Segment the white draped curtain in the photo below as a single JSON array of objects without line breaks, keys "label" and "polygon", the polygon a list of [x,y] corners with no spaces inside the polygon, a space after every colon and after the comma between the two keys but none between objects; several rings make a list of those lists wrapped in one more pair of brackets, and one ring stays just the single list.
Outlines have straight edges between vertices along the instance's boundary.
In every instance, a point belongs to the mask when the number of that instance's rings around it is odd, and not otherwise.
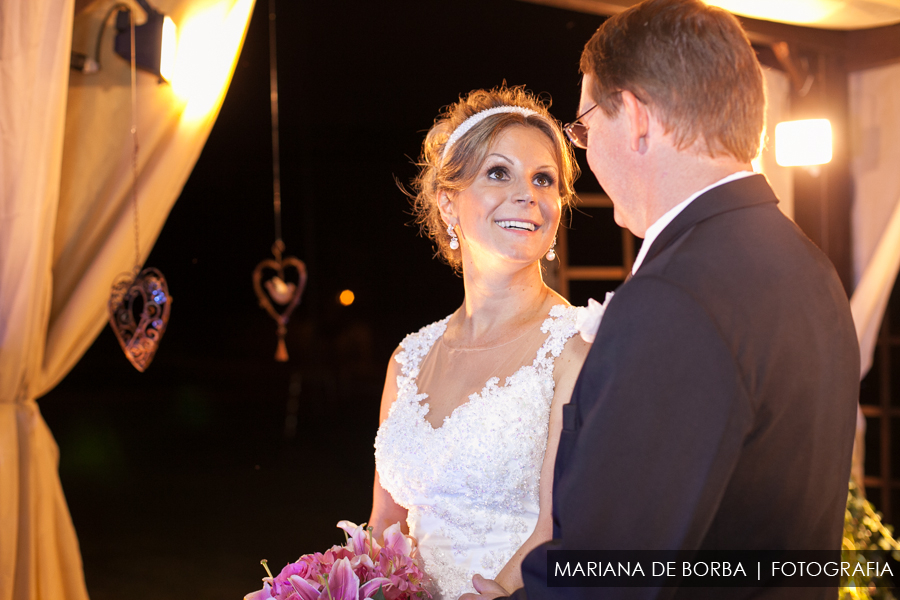
[{"label": "white draped curtain", "polygon": [[0,3],[0,418],[0,599],[30,600],[38,597],[38,589],[47,589],[47,597],[86,598],[77,542],[56,473],[57,449],[34,400],[43,389],[43,366],[51,305],[53,239],[58,208],[72,24],[73,0],[13,0]]},{"label": "white draped curtain", "polygon": [[[855,190],[852,214],[853,256],[855,287],[851,300],[851,307],[860,345],[861,359],[861,379],[871,368],[879,330],[900,265],[900,139],[900,64],[852,73],[849,77],[852,169]],[[861,482],[863,475],[862,437],[865,429],[865,420],[859,412],[857,446],[854,452],[854,479]]]},{"label": "white draped curtain", "polygon": [[[58,449],[34,401],[55,386],[76,363],[104,326],[110,285],[117,274],[131,270],[135,260],[132,189],[130,65],[112,54],[112,31],[107,32],[101,54],[102,71],[90,76],[69,70],[71,49],[91,53],[103,18],[113,1],[94,0],[75,16],[73,0],[0,0],[0,600],[87,600],[78,543],[58,477]],[[160,0],[152,4],[173,18],[180,29],[178,64],[171,87],[142,72],[138,76],[139,185],[140,261],[147,256],[202,149],[222,102],[252,12],[253,0]]]},{"label": "white draped curtain", "polygon": [[854,73],[849,80],[852,144],[852,169],[855,188],[852,222],[854,246],[854,274],[856,285],[851,303],[861,345],[863,375],[869,370],[880,325],[900,264],[900,147],[900,63]]}]

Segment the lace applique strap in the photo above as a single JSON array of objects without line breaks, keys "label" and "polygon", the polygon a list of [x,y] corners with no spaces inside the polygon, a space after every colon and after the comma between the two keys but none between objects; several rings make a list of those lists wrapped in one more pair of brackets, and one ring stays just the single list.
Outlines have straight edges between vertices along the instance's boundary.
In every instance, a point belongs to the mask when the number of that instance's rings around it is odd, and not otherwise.
[{"label": "lace applique strap", "polygon": [[415,378],[419,372],[419,366],[435,342],[446,330],[447,323],[452,315],[424,327],[417,332],[408,334],[400,344],[402,350],[395,355],[395,359],[401,366],[401,374],[407,378]]},{"label": "lace applique strap", "polygon": [[562,305],[556,305],[551,308],[548,318],[541,325],[541,332],[550,333],[538,352],[534,364],[535,368],[543,370],[545,374],[552,375],[554,364],[554,359],[560,355],[567,341],[577,333],[576,322],[578,311],[577,307]]}]

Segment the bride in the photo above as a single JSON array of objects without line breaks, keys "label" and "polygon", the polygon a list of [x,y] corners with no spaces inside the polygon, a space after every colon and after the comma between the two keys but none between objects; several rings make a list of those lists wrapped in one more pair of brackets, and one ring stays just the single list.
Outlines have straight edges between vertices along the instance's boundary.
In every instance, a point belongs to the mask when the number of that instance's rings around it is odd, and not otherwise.
[{"label": "bride", "polygon": [[436,599],[453,600],[472,590],[471,579],[476,572],[512,591],[522,585],[520,562],[531,549],[551,538],[551,493],[554,462],[561,429],[561,406],[567,402],[589,346],[575,335],[575,309],[542,282],[540,258],[551,259],[562,208],[571,202],[577,165],[558,122],[534,96],[520,88],[501,87],[490,91],[475,90],[440,115],[424,141],[414,203],[419,223],[436,244],[442,257],[461,273],[465,289],[465,303],[451,315],[406,337],[390,359],[381,406],[380,425],[375,443],[376,471],[370,524],[378,538],[389,525],[402,521],[417,540],[426,571],[436,580]]}]

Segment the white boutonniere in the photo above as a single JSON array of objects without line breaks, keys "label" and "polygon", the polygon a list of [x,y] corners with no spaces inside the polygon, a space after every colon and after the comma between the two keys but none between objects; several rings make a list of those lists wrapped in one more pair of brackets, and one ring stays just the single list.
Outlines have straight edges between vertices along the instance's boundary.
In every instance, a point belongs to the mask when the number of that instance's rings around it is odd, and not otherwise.
[{"label": "white boutonniere", "polygon": [[588,300],[588,305],[585,307],[579,307],[577,312],[575,325],[583,340],[589,343],[593,343],[600,325],[600,323],[607,307],[614,294],[613,292],[607,292],[604,302],[601,304],[592,298]]}]

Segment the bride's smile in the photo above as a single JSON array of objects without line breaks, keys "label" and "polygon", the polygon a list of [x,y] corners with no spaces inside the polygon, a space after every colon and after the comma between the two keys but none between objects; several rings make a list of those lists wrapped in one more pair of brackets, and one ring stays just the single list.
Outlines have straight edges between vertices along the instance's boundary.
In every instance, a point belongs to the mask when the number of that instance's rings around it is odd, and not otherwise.
[{"label": "bride's smile", "polygon": [[497,225],[504,229],[515,231],[528,231],[533,232],[541,225],[527,221],[513,220],[501,220],[496,221]]}]

